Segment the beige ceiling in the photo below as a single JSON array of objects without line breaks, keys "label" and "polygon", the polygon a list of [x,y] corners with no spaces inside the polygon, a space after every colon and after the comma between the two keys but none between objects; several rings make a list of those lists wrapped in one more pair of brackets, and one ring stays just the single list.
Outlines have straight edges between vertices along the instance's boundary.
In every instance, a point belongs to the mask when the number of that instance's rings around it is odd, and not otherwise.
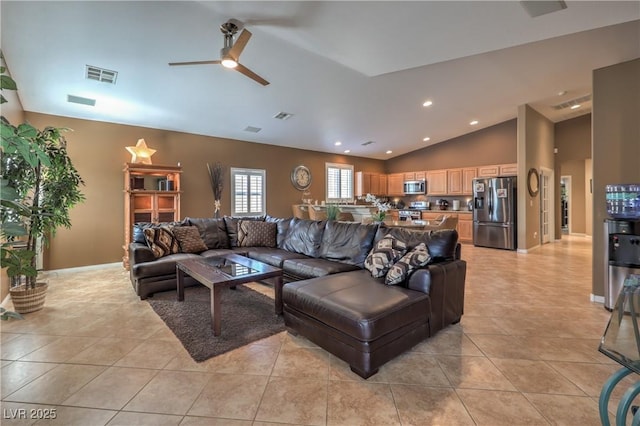
[{"label": "beige ceiling", "polygon": [[[527,103],[555,122],[590,112],[590,101],[582,102],[580,109],[556,109],[552,106],[591,94],[591,70],[640,57],[640,1],[566,1],[567,9],[532,19],[518,1],[428,2],[215,2],[207,1],[193,2],[13,2],[1,1],[2,48],[25,110],[52,114],[237,139],[329,152],[351,151],[351,155],[385,159],[516,117],[517,106]],[[167,62],[218,59],[223,39],[218,26],[232,18],[242,21],[254,35],[240,57],[243,64],[272,83],[265,88],[240,74],[215,65],[168,67]],[[119,72],[115,86],[85,79],[86,64]],[[66,102],[68,95],[97,99],[94,107]],[[294,114],[285,122],[272,118],[280,111]],[[262,129],[256,134],[244,130],[248,125]],[[433,107],[421,107],[426,99],[434,100]],[[473,118],[480,122],[476,127],[468,124]]]}]

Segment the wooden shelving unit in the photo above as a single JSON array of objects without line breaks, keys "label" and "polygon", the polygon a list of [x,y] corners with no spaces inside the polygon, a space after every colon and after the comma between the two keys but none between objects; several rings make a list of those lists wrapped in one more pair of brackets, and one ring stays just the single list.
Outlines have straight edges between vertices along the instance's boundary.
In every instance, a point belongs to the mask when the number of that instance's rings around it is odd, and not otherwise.
[{"label": "wooden shelving unit", "polygon": [[181,189],[180,178],[182,171],[182,166],[147,165],[143,164],[125,163],[124,170],[124,227],[123,264],[125,268],[129,270],[129,245],[132,239],[133,225],[138,222],[150,222],[154,223],[180,221],[180,201]]}]

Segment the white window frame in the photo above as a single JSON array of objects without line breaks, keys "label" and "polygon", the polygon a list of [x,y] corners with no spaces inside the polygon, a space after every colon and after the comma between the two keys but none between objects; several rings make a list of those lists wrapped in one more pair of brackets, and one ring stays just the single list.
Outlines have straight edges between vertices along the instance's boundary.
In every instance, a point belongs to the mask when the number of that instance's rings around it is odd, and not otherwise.
[{"label": "white window frame", "polygon": [[[231,212],[233,216],[260,216],[266,214],[266,170],[262,169],[234,168],[230,168],[231,181]],[[248,195],[247,205],[248,207],[247,211],[236,211],[236,198],[238,194],[236,191],[236,176],[248,176],[247,184],[248,186],[252,176],[260,176],[262,180],[260,211],[251,210],[252,194],[249,188],[245,188]]]},{"label": "white window frame", "polygon": [[[330,163],[325,163],[325,173],[326,195],[326,203],[345,203],[354,201],[354,181],[355,177],[354,172],[354,166],[350,164]],[[350,174],[350,183],[349,187],[343,186],[342,180],[339,184],[341,188],[340,191],[341,192],[340,197],[330,197],[330,195],[335,195],[329,193],[329,171],[332,167],[341,171],[348,171]]]}]

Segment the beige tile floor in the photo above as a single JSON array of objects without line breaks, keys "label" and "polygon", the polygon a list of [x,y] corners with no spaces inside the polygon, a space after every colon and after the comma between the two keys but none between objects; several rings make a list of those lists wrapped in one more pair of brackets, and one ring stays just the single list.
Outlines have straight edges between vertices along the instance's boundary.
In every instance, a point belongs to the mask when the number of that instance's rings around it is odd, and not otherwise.
[{"label": "beige tile floor", "polygon": [[[381,368],[379,373],[365,381],[352,373],[346,364],[304,339],[283,333],[198,364],[194,363],[178,341],[147,304],[134,295],[126,272],[118,266],[89,271],[49,273],[50,290],[45,308],[24,320],[1,323],[1,372],[2,424],[117,425],[468,425],[599,425],[597,402],[602,384],[620,366],[596,351],[609,316],[602,306],[591,302],[591,240],[578,237],[567,237],[527,254],[464,246],[462,253],[468,264],[465,310],[461,323],[447,328]],[[19,409],[31,410],[56,408],[56,420],[10,419]],[[626,386],[615,392],[609,411],[613,413]],[[637,375],[626,380],[627,385],[638,379]],[[255,284],[267,293],[272,289]]]}]

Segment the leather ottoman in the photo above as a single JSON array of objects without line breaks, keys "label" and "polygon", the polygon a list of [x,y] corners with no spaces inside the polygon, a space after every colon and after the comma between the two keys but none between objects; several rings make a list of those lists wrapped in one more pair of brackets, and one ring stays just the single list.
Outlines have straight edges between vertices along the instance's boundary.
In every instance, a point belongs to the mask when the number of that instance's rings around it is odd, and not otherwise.
[{"label": "leather ottoman", "polygon": [[289,283],[283,287],[283,296],[285,315],[285,323],[293,334],[299,332],[312,341],[347,362],[355,373],[366,378],[376,373],[381,365],[418,343],[429,336],[429,318],[431,310],[431,302],[428,294],[399,286],[388,286],[374,278],[365,270],[355,271]]}]

